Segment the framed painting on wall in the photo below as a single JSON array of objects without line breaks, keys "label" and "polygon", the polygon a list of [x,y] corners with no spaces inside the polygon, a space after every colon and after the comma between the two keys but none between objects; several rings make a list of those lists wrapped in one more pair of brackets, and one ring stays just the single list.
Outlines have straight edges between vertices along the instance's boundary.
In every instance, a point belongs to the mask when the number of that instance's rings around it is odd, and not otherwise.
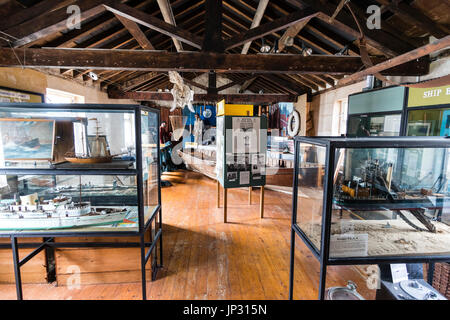
[{"label": "framed painting on wall", "polygon": [[0,154],[4,160],[47,160],[51,161],[53,157],[53,153],[55,134],[55,120],[45,119],[0,118]]}]

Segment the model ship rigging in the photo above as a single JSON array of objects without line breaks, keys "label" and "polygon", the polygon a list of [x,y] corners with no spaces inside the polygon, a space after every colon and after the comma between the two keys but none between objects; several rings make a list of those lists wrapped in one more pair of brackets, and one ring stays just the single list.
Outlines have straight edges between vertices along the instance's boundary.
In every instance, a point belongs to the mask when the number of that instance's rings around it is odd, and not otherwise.
[{"label": "model ship rigging", "polygon": [[[433,218],[426,215],[426,209],[437,210],[442,206],[442,202],[444,197],[443,190],[446,184],[446,179],[444,175],[440,175],[434,183],[432,187],[428,189],[424,188],[417,190],[406,188],[401,188],[396,182],[393,177],[393,173],[394,163],[382,163],[378,160],[369,159],[361,166],[359,175],[347,180],[346,181],[341,173],[338,177],[335,186],[335,191],[337,196],[335,201],[337,205],[343,208],[359,208],[384,210],[389,209],[397,215],[415,230],[422,231],[436,232],[436,227],[432,222]],[[419,221],[425,228],[419,226],[408,218],[408,212]],[[435,201],[431,201],[429,197],[433,197]]]},{"label": "model ship rigging", "polygon": [[69,152],[65,154],[65,159],[70,162],[74,163],[83,164],[104,163],[111,162],[113,158],[110,153],[107,145],[106,136],[100,134],[100,128],[99,123],[97,118],[92,118],[88,120],[92,120],[96,122],[96,131],[95,136],[91,137],[87,136],[86,132],[87,130],[85,125],[81,123],[74,124],[74,136],[79,135],[81,140],[79,145],[75,145],[75,152]]}]

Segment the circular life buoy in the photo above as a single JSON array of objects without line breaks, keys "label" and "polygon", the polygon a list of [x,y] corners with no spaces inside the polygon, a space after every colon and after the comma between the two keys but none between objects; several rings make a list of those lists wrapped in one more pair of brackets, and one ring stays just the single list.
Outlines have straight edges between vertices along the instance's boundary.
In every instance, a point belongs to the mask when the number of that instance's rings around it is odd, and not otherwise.
[{"label": "circular life buoy", "polygon": [[288,135],[292,137],[297,135],[299,134],[300,126],[300,114],[298,113],[299,112],[295,110],[289,115],[288,119],[288,123],[287,130]]}]

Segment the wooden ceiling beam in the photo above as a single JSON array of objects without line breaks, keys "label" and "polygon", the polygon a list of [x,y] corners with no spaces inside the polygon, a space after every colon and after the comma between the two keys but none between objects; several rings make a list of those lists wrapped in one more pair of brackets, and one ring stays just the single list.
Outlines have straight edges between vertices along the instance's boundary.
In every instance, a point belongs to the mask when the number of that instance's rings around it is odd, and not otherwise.
[{"label": "wooden ceiling beam", "polygon": [[206,0],[205,6],[206,10],[205,29],[205,34],[203,42],[203,46],[202,50],[206,52],[217,52],[221,53],[224,52],[224,44],[222,38],[222,0]]},{"label": "wooden ceiling beam", "polygon": [[[351,15],[347,13],[345,9],[340,12],[334,20],[330,24],[330,20],[337,6],[327,2],[322,2],[315,0],[303,0],[301,1],[321,12],[316,17],[324,22],[333,26],[339,30],[358,39],[360,35],[359,31],[349,26],[355,26],[355,22]],[[360,23],[366,38],[367,44],[378,50],[388,56],[394,56],[412,49],[410,45],[382,30],[369,30],[364,23]]]},{"label": "wooden ceiling beam", "polygon": [[[278,45],[278,51],[276,51],[280,53],[285,49],[286,45],[286,41],[290,38],[295,38],[304,27],[308,24],[311,19],[312,18],[308,18],[301,21],[295,24],[287,29],[279,40]],[[275,49],[274,47],[272,51]]]},{"label": "wooden ceiling beam", "polygon": [[392,2],[387,0],[377,0],[380,4],[384,5],[386,9],[394,13],[403,20],[416,26],[434,36],[439,39],[444,37],[450,33],[450,30],[444,26],[437,23],[417,9],[408,4],[400,2],[397,3],[396,1]]},{"label": "wooden ceiling beam", "polygon": [[[13,35],[17,40],[13,43],[13,47],[20,47],[31,43],[35,41],[61,31],[67,30],[68,28],[67,20],[69,16],[66,7],[62,7],[62,8],[52,11],[46,13],[38,16],[25,22],[3,31],[8,34]],[[103,4],[106,3],[112,3],[114,0],[78,0],[72,4],[79,6],[81,11],[80,22],[100,14],[105,11]]]},{"label": "wooden ceiling beam", "polygon": [[53,1],[55,0],[44,0],[32,6],[18,11],[14,13],[9,15],[5,15],[0,22],[0,30],[5,30],[13,27],[25,22],[26,21],[42,15],[49,12],[62,7],[65,7],[75,0]]},{"label": "wooden ceiling beam", "polygon": [[[269,0],[260,0],[256,11],[250,28],[255,28],[259,26],[262,19],[267,6]],[[250,42],[245,43],[241,51],[241,54],[247,54],[252,42],[253,41],[248,41]]]},{"label": "wooden ceiling beam", "polygon": [[218,88],[217,89],[218,92],[220,92],[236,85],[242,84],[243,83],[250,79],[256,78],[254,77],[256,76],[249,74],[251,75],[246,75],[240,79],[234,80],[233,81]]},{"label": "wooden ceiling beam", "polygon": [[300,95],[308,91],[310,91],[309,88],[291,81],[285,78],[281,75],[268,74],[264,74],[260,76],[274,83],[277,85],[289,90],[298,95]]},{"label": "wooden ceiling beam", "polygon": [[257,77],[258,76],[254,77],[245,81],[240,88],[239,91],[241,93],[245,92],[253,83],[257,78]]},{"label": "wooden ceiling beam", "polygon": [[199,37],[181,28],[172,25],[166,22],[156,18],[144,12],[124,4],[119,3],[115,3],[110,5],[105,5],[105,8],[109,11],[122,16],[137,23],[157,31],[170,37],[173,37],[194,47],[201,49],[202,45],[202,39]]},{"label": "wooden ceiling beam", "polygon": [[[130,70],[147,71],[165,71],[172,70],[184,72],[207,72],[212,71],[230,73],[318,73],[349,74],[357,72],[363,65],[360,57],[315,55],[309,56],[278,54],[262,54],[258,56],[199,52],[187,52],[179,53],[136,50],[77,49],[50,49],[20,48],[16,49],[6,48],[0,48],[0,66],[9,67],[39,67],[50,68]],[[416,76],[427,74],[429,70],[429,62],[425,59],[400,65],[388,70],[382,71],[388,75]],[[378,64],[385,59],[373,58],[373,63]],[[18,57],[25,57],[24,61],[18,60]]]},{"label": "wooden ceiling beam", "polygon": [[318,91],[319,89],[318,85],[312,82],[307,79],[302,75],[298,75],[292,74],[293,75],[288,75],[289,77],[298,82],[314,90]]},{"label": "wooden ceiling beam", "polygon": [[317,15],[317,11],[310,9],[305,9],[293,13],[287,16],[283,17],[249,30],[225,42],[225,49],[228,50],[254,40],[265,36],[272,33],[282,30],[303,20],[308,20]]},{"label": "wooden ceiling beam", "polygon": [[132,79],[126,81],[121,84],[122,90],[124,91],[128,91],[152,79],[159,75],[157,72],[149,72],[151,73],[146,73],[138,76]]},{"label": "wooden ceiling beam", "polygon": [[144,33],[140,28],[137,23],[122,16],[117,14],[115,14],[116,18],[123,24],[128,31],[144,50],[153,50],[155,49],[147,37]]},{"label": "wooden ceiling beam", "polygon": [[361,79],[368,75],[372,75],[376,73],[380,73],[387,69],[400,65],[404,65],[409,62],[423,57],[432,53],[446,48],[450,46],[450,34],[448,36],[416,49],[383,62],[376,64],[376,63],[371,67],[362,70],[340,80],[338,85],[345,85],[350,83],[356,80]]},{"label": "wooden ceiling beam", "polygon": [[[288,94],[194,94],[194,102],[213,101],[219,101],[223,99],[229,103],[263,103],[286,102],[297,102],[297,96]],[[108,93],[108,97],[112,99],[130,99],[140,101],[173,101],[173,97],[171,93],[165,92],[136,91],[132,92],[122,92],[109,88]]]},{"label": "wooden ceiling beam", "polygon": [[[163,16],[164,21],[176,27],[176,23],[174,15],[172,9],[168,0],[157,0],[158,5]],[[177,52],[183,51],[183,47],[180,41],[174,37],[172,37],[172,40],[176,48]]]}]

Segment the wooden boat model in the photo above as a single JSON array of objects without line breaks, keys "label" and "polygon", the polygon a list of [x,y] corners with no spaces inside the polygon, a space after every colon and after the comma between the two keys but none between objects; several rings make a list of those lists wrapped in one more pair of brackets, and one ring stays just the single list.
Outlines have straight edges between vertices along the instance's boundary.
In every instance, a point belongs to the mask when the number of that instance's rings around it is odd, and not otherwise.
[{"label": "wooden boat model", "polygon": [[107,141],[105,135],[100,135],[100,128],[99,123],[97,118],[90,119],[96,121],[96,132],[95,136],[86,136],[87,129],[83,127],[83,131],[81,135],[80,148],[78,148],[84,152],[77,154],[74,152],[67,152],[64,156],[65,160],[72,163],[81,164],[87,164],[106,163],[111,162],[113,157],[110,153],[108,147]]},{"label": "wooden boat model", "polygon": [[113,156],[95,157],[78,157],[73,153],[66,153],[65,157],[65,161],[66,160],[72,163],[83,164],[84,164],[107,163],[112,161]]}]

